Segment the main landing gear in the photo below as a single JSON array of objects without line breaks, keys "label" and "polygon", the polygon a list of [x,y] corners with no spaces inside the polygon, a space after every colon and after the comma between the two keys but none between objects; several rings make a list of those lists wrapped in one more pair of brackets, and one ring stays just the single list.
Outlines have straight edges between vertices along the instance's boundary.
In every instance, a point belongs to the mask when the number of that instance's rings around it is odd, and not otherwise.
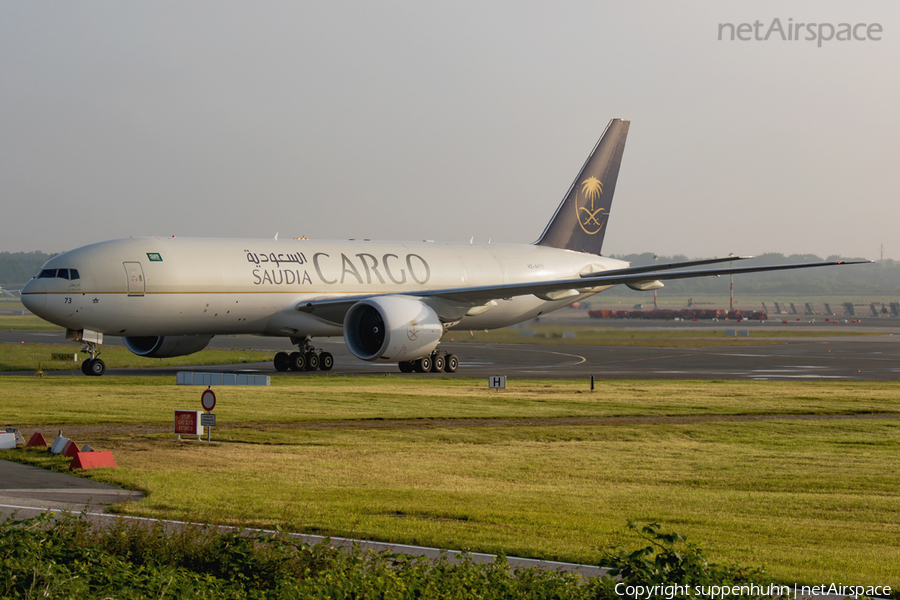
[{"label": "main landing gear", "polygon": [[97,349],[97,344],[92,342],[85,342],[85,346],[82,350],[82,352],[89,352],[92,357],[82,362],[81,369],[84,375],[89,376],[101,376],[105,373],[106,367],[105,362],[96,357],[101,353]]},{"label": "main landing gear", "polygon": [[403,361],[398,364],[400,371],[404,373],[409,373],[416,372],[420,373],[435,372],[442,372],[453,373],[457,371],[459,364],[458,358],[455,354],[443,353],[436,349],[432,355],[409,361]]},{"label": "main landing gear", "polygon": [[314,371],[316,370],[329,371],[333,368],[334,362],[333,356],[330,352],[318,351],[310,345],[311,338],[304,338],[302,342],[298,344],[298,351],[290,353],[282,352],[277,353],[274,358],[274,366],[277,371],[284,372],[289,370],[294,371]]}]

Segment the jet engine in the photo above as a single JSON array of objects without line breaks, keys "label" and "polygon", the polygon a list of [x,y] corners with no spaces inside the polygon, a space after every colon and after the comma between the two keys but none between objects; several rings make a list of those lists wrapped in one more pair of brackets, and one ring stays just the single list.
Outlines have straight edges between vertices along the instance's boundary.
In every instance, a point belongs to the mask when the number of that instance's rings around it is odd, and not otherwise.
[{"label": "jet engine", "polygon": [[213,336],[142,336],[138,337],[123,337],[123,343],[133,353],[142,357],[161,358],[174,357],[188,355],[204,349],[209,343]]},{"label": "jet engine", "polygon": [[398,362],[417,359],[430,355],[438,344],[443,333],[443,327],[435,311],[416,298],[404,296],[380,296],[363,300],[353,305],[345,315],[343,326],[344,336],[347,347],[357,358],[368,361],[380,360]]}]

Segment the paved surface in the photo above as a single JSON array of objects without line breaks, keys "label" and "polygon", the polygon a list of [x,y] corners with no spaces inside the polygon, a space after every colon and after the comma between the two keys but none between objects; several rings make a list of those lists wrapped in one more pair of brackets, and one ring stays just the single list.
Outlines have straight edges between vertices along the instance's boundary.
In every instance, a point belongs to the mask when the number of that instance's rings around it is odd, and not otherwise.
[{"label": "paved surface", "polygon": [[62,473],[53,472],[39,468],[0,460],[0,514],[4,518],[16,512],[21,516],[32,516],[45,509],[53,509],[80,512],[89,509],[96,512],[102,512],[108,505],[131,500],[138,500],[144,497],[143,493],[124,490],[117,487]]},{"label": "paved surface", "polygon": [[[756,327],[748,339],[773,343],[746,345],[737,337],[734,346],[687,348],[596,346],[576,344],[491,344],[445,343],[440,347],[459,355],[460,365],[456,377],[486,377],[499,374],[523,378],[611,378],[636,379],[799,380],[900,380],[900,329],[886,329],[883,335],[801,338],[766,338],[767,330]],[[322,373],[277,373],[270,362],[250,364],[169,368],[152,367],[155,361],[147,359],[148,369],[117,369],[114,363],[107,363],[108,375],[149,375],[172,376],[179,370],[261,373],[298,377],[314,376]],[[395,364],[366,363],[352,356],[340,338],[314,340],[316,346],[332,353],[336,359],[332,375],[382,374],[401,375]],[[218,336],[212,339],[211,347],[275,351],[293,349],[287,339],[275,338]],[[64,343],[64,334],[0,332],[0,342],[19,343]],[[77,367],[71,371],[47,372],[46,376],[83,376]],[[118,338],[107,338],[110,345],[119,344]],[[405,377],[433,377],[437,375],[411,375]],[[850,327],[841,325],[842,331],[853,331]],[[679,329],[684,330],[694,326],[683,324]],[[628,328],[623,328],[623,337],[627,337]]]}]

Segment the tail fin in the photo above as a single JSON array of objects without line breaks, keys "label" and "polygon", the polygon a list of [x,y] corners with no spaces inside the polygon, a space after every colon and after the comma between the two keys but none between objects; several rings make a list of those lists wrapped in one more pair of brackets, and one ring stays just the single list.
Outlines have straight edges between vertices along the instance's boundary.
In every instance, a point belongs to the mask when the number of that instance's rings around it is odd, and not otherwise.
[{"label": "tail fin", "polygon": [[612,119],[573,183],[553,217],[536,244],[546,246],[596,254],[600,254],[625,143],[631,121],[619,119]]}]

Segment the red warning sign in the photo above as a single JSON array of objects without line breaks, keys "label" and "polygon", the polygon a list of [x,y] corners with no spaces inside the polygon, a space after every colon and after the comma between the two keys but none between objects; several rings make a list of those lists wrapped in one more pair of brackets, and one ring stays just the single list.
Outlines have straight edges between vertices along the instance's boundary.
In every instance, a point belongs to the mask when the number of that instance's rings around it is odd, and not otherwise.
[{"label": "red warning sign", "polygon": [[176,410],[174,418],[174,433],[178,434],[193,435],[201,435],[201,430],[200,417],[201,411],[188,411]]}]

